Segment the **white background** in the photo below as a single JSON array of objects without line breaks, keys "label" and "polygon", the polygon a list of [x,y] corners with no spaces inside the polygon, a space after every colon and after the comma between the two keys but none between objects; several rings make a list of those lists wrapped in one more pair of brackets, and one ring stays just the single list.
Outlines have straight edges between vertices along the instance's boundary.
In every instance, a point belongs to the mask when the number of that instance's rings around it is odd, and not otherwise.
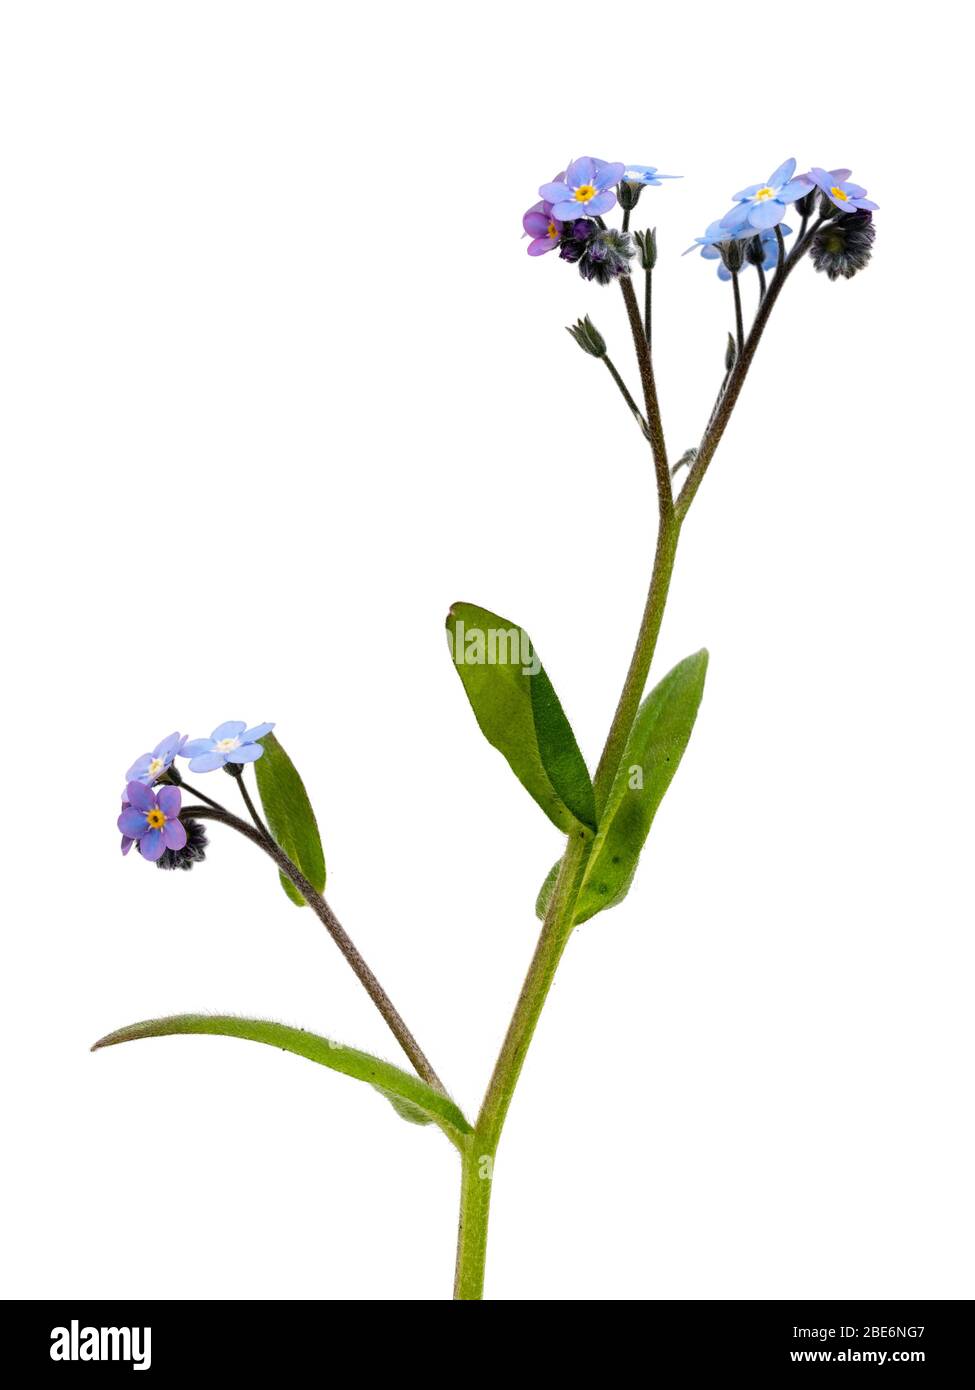
[{"label": "white background", "polygon": [[652,163],[685,179],[645,193],[640,210],[660,228],[655,342],[664,419],[675,456],[698,438],[719,377],[731,295],[706,262],[679,254],[739,189],[794,154],[801,164],[849,165],[882,207],[870,271],[835,285],[803,265],[786,288],[733,422],[686,526],[655,671],[707,644],[712,665],[697,727],[626,904],[581,929],[570,945],[512,1108],[496,1171],[487,1292],[493,1299],[972,1297],[971,713],[970,192],[966,56],[947,4],[748,7],[371,5],[170,3],[4,4],[0,37],[0,380],[5,469],[4,618],[3,1282],[8,1296],[438,1299],[450,1294],[457,1158],[438,1131],[406,1127],[371,1090],[292,1057],[232,1040],[176,1037],[89,1055],[94,1038],[131,1020],[194,1009],[248,1013],[294,1022],[399,1060],[396,1047],[315,918],[292,907],[257,852],[217,830],[204,868],[166,877],[119,851],[114,823],[124,768],[172,727],[198,737],[224,718],[273,719],[313,793],[327,850],[330,900],[465,1109],[475,1110],[534,943],[533,896],[561,841],[478,731],[445,649],[442,618],[454,598],[483,603],[529,628],[591,761],[596,761],[637,627],[653,543],[653,491],[648,455],[603,369],[574,348],[562,326],[590,311],[635,385],[621,301],[553,257],[528,260],[519,221],[540,184],[578,153]]}]

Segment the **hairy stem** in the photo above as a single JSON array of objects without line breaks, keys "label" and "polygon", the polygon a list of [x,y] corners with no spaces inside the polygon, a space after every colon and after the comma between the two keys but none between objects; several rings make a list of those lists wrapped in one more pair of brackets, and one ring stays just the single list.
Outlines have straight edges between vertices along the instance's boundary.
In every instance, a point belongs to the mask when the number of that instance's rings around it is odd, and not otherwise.
[{"label": "hairy stem", "polygon": [[229,826],[263,849],[298,890],[323,924],[370,997],[420,1077],[430,1085],[447,1095],[446,1089],[390,999],[325,900],[269,835],[223,808],[196,805],[183,808],[181,815],[197,819],[210,819]]},{"label": "hairy stem", "polygon": [[256,808],[245,783],[243,773],[236,778],[242,798],[254,824],[266,841],[273,845],[275,842],[262,818]]},{"label": "hairy stem", "polygon": [[737,357],[741,356],[744,343],[744,336],[743,319],[739,275],[738,271],[731,271],[733,289],[736,330],[736,341]]},{"label": "hairy stem", "polygon": [[650,350],[631,278],[625,274],[618,279],[626,308],[638,363],[643,391],[649,437],[656,471],[659,513],[663,516],[673,511],[673,500],[665,441]]},{"label": "hairy stem", "polygon": [[772,311],[789,275],[806,251],[820,224],[821,219],[815,223],[787,257],[783,257],[781,249],[779,265],[765,296],[759,306],[743,346],[740,350],[698,449],[698,453],[676,502],[676,516],[682,521],[691,505],[730,419]]},{"label": "hairy stem", "polygon": [[645,438],[649,438],[648,427],[646,422],[626,384],[608,354],[605,354],[602,359],[633,415],[638,423]]},{"label": "hairy stem", "polygon": [[645,274],[644,299],[644,332],[649,352],[652,356],[652,295],[653,273],[652,269],[646,269]]},{"label": "hairy stem", "polygon": [[478,1300],[482,1297],[488,1221],[495,1157],[501,1132],[526,1055],[572,926],[575,901],[592,842],[579,837],[569,842],[551,898],[536,949],[499,1054],[463,1164],[454,1295],[459,1300]]}]

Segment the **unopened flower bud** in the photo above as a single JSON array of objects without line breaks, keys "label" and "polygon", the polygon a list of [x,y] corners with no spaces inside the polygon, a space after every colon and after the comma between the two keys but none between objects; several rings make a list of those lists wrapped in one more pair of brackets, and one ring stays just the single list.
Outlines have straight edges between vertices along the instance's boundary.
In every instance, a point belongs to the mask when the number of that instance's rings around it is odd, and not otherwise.
[{"label": "unopened flower bud", "polygon": [[795,201],[795,208],[800,217],[807,218],[814,212],[818,190],[814,185],[807,193]]},{"label": "unopened flower bud", "polygon": [[630,211],[635,208],[645,185],[641,182],[623,180],[618,185],[616,191],[618,201],[621,208],[625,211]]},{"label": "unopened flower bud", "polygon": [[641,268],[646,271],[653,271],[657,261],[657,252],[656,233],[655,228],[640,232],[633,233],[638,252]]},{"label": "unopened flower bud", "polygon": [[876,233],[871,212],[859,211],[853,214],[841,214],[823,225],[815,235],[809,252],[816,271],[826,273],[831,282],[840,277],[850,278],[867,265],[871,257]]},{"label": "unopened flower bud", "polygon": [[748,263],[754,266],[763,266],[766,258],[766,248],[763,244],[761,236],[755,236],[748,239],[745,243],[745,257]]},{"label": "unopened flower bud", "polygon": [[718,243],[716,248],[719,252],[725,268],[732,273],[740,271],[745,261],[745,243],[739,239],[732,239]]},{"label": "unopened flower bud", "polygon": [[179,851],[166,848],[160,858],[156,860],[156,867],[161,869],[189,871],[196,864],[205,860],[208,841],[204,828],[198,821],[184,817],[182,821],[187,836],[185,845]]},{"label": "unopened flower bud", "polygon": [[577,324],[566,329],[583,351],[596,358],[604,358],[607,352],[606,343],[587,315],[584,319],[577,320]]}]

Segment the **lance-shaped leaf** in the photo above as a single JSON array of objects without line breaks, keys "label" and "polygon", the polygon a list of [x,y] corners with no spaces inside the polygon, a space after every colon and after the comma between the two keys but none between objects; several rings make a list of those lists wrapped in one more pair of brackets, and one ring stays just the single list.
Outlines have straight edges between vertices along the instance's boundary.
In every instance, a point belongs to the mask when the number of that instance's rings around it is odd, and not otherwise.
[{"label": "lance-shaped leaf", "polygon": [[548,817],[565,833],[590,835],[596,824],[594,795],[590,776],[565,713],[524,629],[496,614],[471,604],[455,603],[447,617],[448,638],[455,665],[481,729],[488,741],[503,754],[513,771]]},{"label": "lance-shaped leaf", "polygon": [[274,1022],[222,1015],[185,1014],[138,1022],[109,1034],[93,1044],[92,1051],[127,1041],[180,1034],[229,1036],[258,1042],[301,1056],[333,1070],[369,1083],[387,1099],[401,1117],[417,1124],[437,1123],[455,1144],[472,1129],[454,1102],[419,1078],[377,1057],[304,1030]]},{"label": "lance-shaped leaf", "polygon": [[[681,662],[662,679],[640,706],[604,811],[579,892],[573,921],[577,924],[622,901],[631,886],[641,852],[657,810],[676,771],[688,743],[703,692],[709,654],[704,649]],[[544,918],[559,869],[557,863],[547,876],[537,897],[536,914]]]},{"label": "lance-shaped leaf", "polygon": [[[326,882],[326,871],[323,850],[314,812],[303,783],[292,762],[274,734],[269,734],[260,740],[265,752],[254,764],[258,789],[270,832],[278,845],[319,892],[323,892]],[[281,884],[289,898],[299,906],[305,906],[305,898],[285,874],[280,874]]]}]

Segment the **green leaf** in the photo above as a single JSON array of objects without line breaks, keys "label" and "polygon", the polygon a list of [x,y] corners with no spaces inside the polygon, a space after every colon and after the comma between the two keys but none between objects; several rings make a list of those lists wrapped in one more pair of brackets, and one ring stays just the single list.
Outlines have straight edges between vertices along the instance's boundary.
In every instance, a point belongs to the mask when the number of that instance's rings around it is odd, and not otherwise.
[{"label": "green leaf", "polygon": [[537,896],[535,909],[538,919],[544,920],[548,907],[558,876],[562,862],[560,858],[553,866],[546,877]]},{"label": "green leaf", "polygon": [[[603,814],[579,892],[574,920],[577,924],[622,901],[631,887],[641,852],[659,806],[686,749],[701,700],[708,661],[706,649],[683,660],[662,679],[640,706]],[[536,903],[536,914],[543,919],[560,866],[556,863],[543,884]]]},{"label": "green leaf", "polygon": [[295,1054],[370,1084],[386,1098],[403,1118],[419,1124],[437,1123],[454,1142],[471,1131],[470,1125],[454,1102],[417,1077],[370,1054],[348,1047],[316,1034],[271,1021],[242,1018],[234,1016],[186,1014],[139,1022],[111,1033],[94,1044],[91,1051],[133,1040],[180,1034],[219,1035],[260,1042]]},{"label": "green leaf", "polygon": [[501,752],[520,781],[551,820],[567,834],[591,835],[596,825],[594,793],[588,771],[561,705],[524,629],[493,613],[471,604],[456,603],[447,617],[448,637],[456,668],[486,740]]},{"label": "green leaf", "polygon": [[[301,871],[315,889],[322,893],[326,882],[326,871],[323,850],[315,816],[302,780],[281,744],[272,733],[260,739],[265,752],[254,764],[258,789],[270,832],[277,844]],[[305,898],[285,874],[280,874],[281,884],[289,898],[299,906],[305,906]]]}]

